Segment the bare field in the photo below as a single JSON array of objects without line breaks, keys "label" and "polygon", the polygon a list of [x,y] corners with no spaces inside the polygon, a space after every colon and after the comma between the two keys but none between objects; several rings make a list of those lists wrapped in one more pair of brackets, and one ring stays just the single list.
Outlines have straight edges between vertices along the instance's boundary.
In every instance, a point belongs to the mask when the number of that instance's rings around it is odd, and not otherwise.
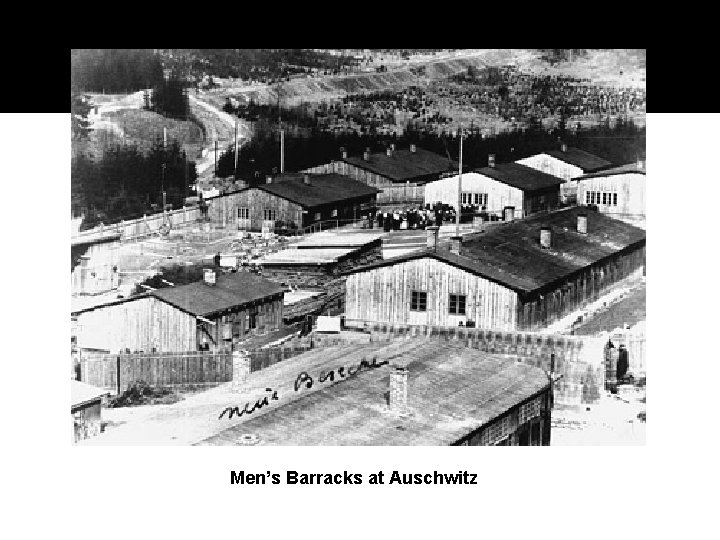
[{"label": "bare field", "polygon": [[203,131],[195,122],[171,119],[154,112],[141,109],[123,109],[116,111],[109,112],[103,115],[103,120],[114,124],[118,128],[117,132],[123,136],[126,143],[136,145],[143,150],[150,149],[155,142],[163,139],[163,128],[167,129],[167,142],[176,141],[184,149],[190,159],[194,159],[201,151],[204,140]]}]

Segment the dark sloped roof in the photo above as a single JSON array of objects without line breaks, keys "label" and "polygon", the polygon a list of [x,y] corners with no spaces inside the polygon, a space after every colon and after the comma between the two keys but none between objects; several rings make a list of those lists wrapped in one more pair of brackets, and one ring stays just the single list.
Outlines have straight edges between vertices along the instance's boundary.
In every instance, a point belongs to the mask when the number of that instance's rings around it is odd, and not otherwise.
[{"label": "dark sloped roof", "polygon": [[533,191],[550,188],[565,183],[562,179],[542,172],[536,169],[517,163],[503,163],[497,164],[493,167],[485,167],[474,171],[521,190],[526,191]]},{"label": "dark sloped roof", "polygon": [[627,164],[593,173],[587,174],[576,178],[576,180],[608,176],[631,173],[635,173],[645,175],[646,173],[644,168],[640,169],[636,163]]},{"label": "dark sloped roof", "polygon": [[393,181],[403,182],[418,179],[425,180],[425,177],[436,175],[446,172],[457,172],[459,166],[457,162],[448,160],[445,156],[419,148],[413,153],[408,149],[394,151],[392,157],[384,153],[372,153],[368,162],[361,157],[346,157],[342,161],[388,178]]},{"label": "dark sloped roof", "polygon": [[593,172],[613,165],[609,161],[588,152],[572,147],[568,147],[566,151],[558,150],[552,150],[544,152],[547,154],[558,159],[576,166],[582,169],[586,172]]},{"label": "dark sloped roof", "polygon": [[305,208],[311,208],[357,198],[368,197],[377,194],[379,190],[364,183],[353,180],[346,176],[335,174],[329,174],[309,175],[310,184],[306,185],[303,180],[304,174],[286,174],[272,178],[272,183],[258,185],[257,188],[294,202]]},{"label": "dark sloped roof", "polygon": [[[492,227],[487,232],[469,236],[463,241],[461,255],[457,255],[442,247],[435,251],[421,251],[356,268],[347,273],[354,273],[410,260],[429,257],[442,261],[500,284],[523,295],[538,293],[551,288],[555,283],[608,257],[625,249],[643,245],[646,237],[644,230],[608,216],[582,207],[575,207],[564,210],[534,215],[525,219]],[[540,227],[550,227],[552,231],[552,248],[547,250],[539,246]],[[587,234],[576,233],[577,215],[583,213],[587,215]]]},{"label": "dark sloped roof", "polygon": [[150,294],[168,303],[197,316],[205,316],[269,297],[283,292],[283,288],[271,281],[246,271],[223,275],[218,275],[214,287],[201,281],[185,285],[160,289],[151,292]]},{"label": "dark sloped roof", "polygon": [[[406,350],[399,351],[391,345],[379,350],[370,345],[354,345],[351,352],[362,354],[364,350],[379,363],[388,359],[408,367],[408,414],[400,418],[387,410],[385,395],[389,388],[390,365],[362,372],[352,377],[322,388],[259,416],[255,416],[242,423],[206,440],[203,444],[237,444],[243,434],[257,435],[261,445],[289,445],[306,446],[329,445],[450,445],[491,422],[516,406],[548,389],[550,385],[548,377],[540,368],[511,359],[448,343],[442,345],[410,339],[404,342]],[[337,367],[350,367],[339,360]],[[292,361],[299,362],[303,357],[296,357]]]}]

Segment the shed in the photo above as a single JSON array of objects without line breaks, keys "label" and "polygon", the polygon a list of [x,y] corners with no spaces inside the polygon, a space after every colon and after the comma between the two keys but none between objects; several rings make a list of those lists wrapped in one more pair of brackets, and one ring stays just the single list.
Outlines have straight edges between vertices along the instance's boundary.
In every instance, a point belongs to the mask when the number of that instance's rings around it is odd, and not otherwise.
[{"label": "shed", "polygon": [[213,221],[224,224],[235,223],[239,229],[259,231],[263,228],[281,226],[291,228],[303,228],[318,222],[332,220],[339,224],[353,222],[374,211],[377,189],[338,174],[285,174],[267,178],[266,183],[214,198],[208,202],[209,206],[208,214]]},{"label": "shed", "polygon": [[627,218],[644,218],[646,214],[645,204],[646,176],[645,165],[643,161],[627,164],[598,172],[581,176],[575,179],[578,186],[578,203],[596,206],[600,212]]},{"label": "shed", "polygon": [[[536,212],[557,207],[559,200],[559,191],[562,180],[526,166],[515,163],[505,163],[483,168],[462,175],[462,193],[461,204],[474,205],[480,210],[506,217],[504,213],[506,208],[512,208],[512,218],[521,218]],[[433,181],[425,186],[425,204],[433,205],[439,203],[458,207],[458,189],[459,175]]]},{"label": "shed", "polygon": [[[319,376],[320,367],[307,373],[315,381],[311,389],[302,388],[305,395],[242,423],[204,441],[205,445],[239,444],[248,434],[260,445],[314,446],[319,445],[390,446],[419,445],[426,446],[463,445],[550,445],[551,380],[542,369],[508,358],[449,343],[439,347],[437,343],[409,339],[401,350],[392,342],[379,349],[376,344],[354,344],[335,365],[322,365],[323,378]],[[375,358],[358,372],[355,358]],[[327,376],[331,371],[335,376],[331,380]],[[303,357],[297,357],[292,361],[299,362]]]},{"label": "shed", "polygon": [[247,272],[219,275],[207,269],[205,279],[191,284],[164,288],[128,298],[91,307],[74,313],[79,328],[77,341],[79,349],[115,353],[123,350],[151,352],[186,352],[200,349],[224,350],[252,334],[269,332],[282,326],[283,288],[274,282]]},{"label": "shed", "polygon": [[528,218],[494,226],[482,233],[453,238],[450,248],[438,246],[351,270],[346,281],[346,317],[351,320],[408,324],[451,326],[471,323],[479,328],[505,330],[544,328],[552,322],[598,298],[610,285],[643,272],[645,263],[645,231],[600,213],[574,207],[560,211],[537,214]]},{"label": "shed", "polygon": [[77,380],[71,380],[71,412],[73,423],[73,440],[76,442],[95,436],[101,432],[102,428],[102,398],[110,393],[104,389],[93,386]]},{"label": "shed", "polygon": [[562,144],[559,149],[553,149],[516,161],[518,163],[557,177],[564,181],[561,187],[561,198],[564,202],[571,203],[576,201],[577,184],[573,179],[584,174],[593,173],[611,167],[612,163],[594,154]]}]

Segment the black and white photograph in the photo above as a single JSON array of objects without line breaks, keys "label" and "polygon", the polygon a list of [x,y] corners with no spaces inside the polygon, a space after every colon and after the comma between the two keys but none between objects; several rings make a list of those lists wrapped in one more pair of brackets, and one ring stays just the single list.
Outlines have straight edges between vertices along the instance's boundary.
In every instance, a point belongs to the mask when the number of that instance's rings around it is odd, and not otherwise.
[{"label": "black and white photograph", "polygon": [[67,437],[73,446],[646,446],[646,168],[646,78],[646,49],[71,49],[71,235],[70,370],[72,431]]}]

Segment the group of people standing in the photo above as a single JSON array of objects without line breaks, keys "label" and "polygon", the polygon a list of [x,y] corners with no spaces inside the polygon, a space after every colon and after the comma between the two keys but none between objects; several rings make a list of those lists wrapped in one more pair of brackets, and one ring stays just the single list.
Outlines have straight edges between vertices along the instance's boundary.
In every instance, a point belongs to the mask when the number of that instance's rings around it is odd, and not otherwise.
[{"label": "group of people standing", "polygon": [[[456,211],[453,206],[439,203],[434,205],[427,204],[423,207],[414,207],[402,209],[398,209],[388,212],[377,211],[373,219],[378,227],[386,231],[424,229],[429,226],[439,226],[445,223],[454,223],[456,219]],[[462,216],[474,216],[480,209],[472,205],[462,205]]]}]

